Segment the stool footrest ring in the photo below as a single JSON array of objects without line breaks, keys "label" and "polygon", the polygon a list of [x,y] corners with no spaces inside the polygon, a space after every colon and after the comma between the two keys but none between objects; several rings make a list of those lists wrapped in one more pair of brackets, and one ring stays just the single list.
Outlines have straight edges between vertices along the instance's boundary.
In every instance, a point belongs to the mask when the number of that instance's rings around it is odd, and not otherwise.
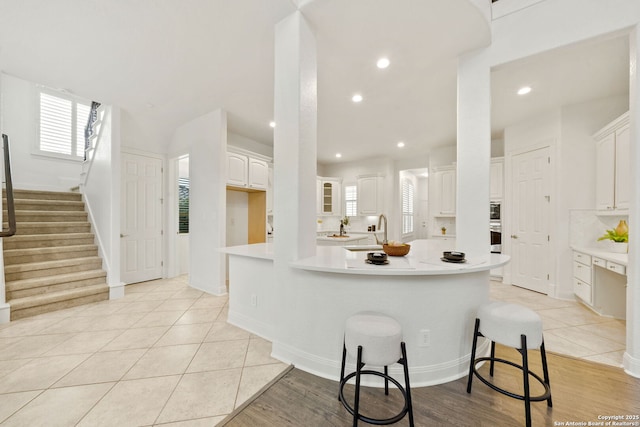
[{"label": "stool footrest ring", "polygon": [[[378,419],[367,417],[361,414],[358,414],[358,419],[370,424],[377,425],[384,425],[396,423],[402,419],[408,413],[409,409],[406,390],[395,378],[373,370],[361,370],[359,375],[373,375],[381,377],[390,381],[399,389],[404,399],[404,408],[396,415],[386,419]],[[347,411],[352,415],[354,415],[354,410],[346,401],[344,397],[344,387],[350,379],[355,377],[357,373],[354,372],[347,375],[340,384],[339,395],[339,399]]]},{"label": "stool footrest ring", "polygon": [[[525,400],[524,395],[517,394],[501,388],[490,382],[481,375],[476,368],[477,364],[484,361],[503,363],[524,371],[523,367],[511,361],[499,358],[483,357],[474,359],[473,365],[473,372],[485,385],[502,394],[521,400]],[[538,396],[533,396],[528,399],[531,401],[543,401],[549,399],[551,394],[550,387],[540,376],[533,372],[529,371],[528,374],[534,378],[544,387],[545,391],[544,393]]]}]

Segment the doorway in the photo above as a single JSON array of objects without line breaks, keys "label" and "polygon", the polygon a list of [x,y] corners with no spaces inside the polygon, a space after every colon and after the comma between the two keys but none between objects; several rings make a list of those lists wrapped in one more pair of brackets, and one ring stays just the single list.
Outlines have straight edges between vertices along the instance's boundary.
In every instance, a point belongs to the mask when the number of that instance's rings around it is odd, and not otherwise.
[{"label": "doorway", "polygon": [[512,284],[544,294],[548,294],[549,272],[549,230],[550,198],[549,193],[550,149],[549,146],[517,154],[512,157],[511,177],[513,192],[511,218],[511,248]]},{"label": "doorway", "polygon": [[121,255],[121,280],[127,284],[162,278],[162,159],[129,153],[122,153],[121,204],[121,231],[120,235]]}]

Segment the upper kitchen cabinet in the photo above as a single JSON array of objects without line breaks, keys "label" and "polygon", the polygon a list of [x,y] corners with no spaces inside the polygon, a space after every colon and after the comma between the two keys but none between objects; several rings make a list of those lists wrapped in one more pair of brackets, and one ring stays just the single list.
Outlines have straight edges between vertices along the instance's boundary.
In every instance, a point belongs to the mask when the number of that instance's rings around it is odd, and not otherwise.
[{"label": "upper kitchen cabinet", "polygon": [[384,176],[374,175],[365,175],[357,177],[357,198],[358,214],[364,216],[371,216],[378,215],[383,212],[384,208],[383,186],[384,180]]},{"label": "upper kitchen cabinet", "polygon": [[442,166],[434,169],[435,191],[434,197],[430,198],[434,207],[434,216],[439,217],[456,216],[456,170],[455,166]]},{"label": "upper kitchen cabinet", "polygon": [[504,189],[504,171],[504,158],[500,157],[501,158],[492,158],[490,166],[490,197],[491,201],[500,201],[503,199]]},{"label": "upper kitchen cabinet", "polygon": [[274,200],[273,193],[273,168],[270,164],[268,170],[268,174],[267,199],[266,203],[267,209],[267,215],[272,215],[273,213],[273,198]]},{"label": "upper kitchen cabinet", "polygon": [[342,216],[341,185],[341,179],[337,178],[323,177],[317,177],[317,211],[318,215],[329,215]]},{"label": "upper kitchen cabinet", "polygon": [[233,147],[229,147],[230,149],[227,153],[227,185],[235,187],[266,191],[268,186],[269,168],[268,163],[269,159],[254,153],[247,152]]},{"label": "upper kitchen cabinet", "polygon": [[596,208],[600,214],[626,214],[629,208],[630,200],[630,148],[629,115],[625,113],[607,125],[593,136],[596,142]]}]

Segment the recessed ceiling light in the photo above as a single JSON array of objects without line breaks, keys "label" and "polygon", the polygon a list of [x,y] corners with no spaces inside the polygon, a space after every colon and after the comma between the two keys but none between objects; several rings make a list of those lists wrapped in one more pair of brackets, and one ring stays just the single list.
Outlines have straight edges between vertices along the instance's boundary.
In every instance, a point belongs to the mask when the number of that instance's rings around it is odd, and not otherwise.
[{"label": "recessed ceiling light", "polygon": [[358,103],[362,101],[363,100],[363,96],[360,94],[355,94],[354,96],[353,94],[352,100],[353,102]]},{"label": "recessed ceiling light", "polygon": [[384,57],[378,60],[376,66],[381,69],[387,68],[390,64],[390,62],[388,58]]},{"label": "recessed ceiling light", "polygon": [[401,148],[405,146],[405,143],[401,141],[397,143],[397,147]]},{"label": "recessed ceiling light", "polygon": [[340,153],[336,153],[335,157],[337,158],[341,158],[342,156],[342,154]]},{"label": "recessed ceiling light", "polygon": [[275,128],[276,127],[276,123],[274,121],[270,121],[269,125],[271,128]]},{"label": "recessed ceiling light", "polygon": [[523,86],[525,87],[521,87],[517,92],[518,95],[524,95],[530,93],[532,89],[528,86]]}]

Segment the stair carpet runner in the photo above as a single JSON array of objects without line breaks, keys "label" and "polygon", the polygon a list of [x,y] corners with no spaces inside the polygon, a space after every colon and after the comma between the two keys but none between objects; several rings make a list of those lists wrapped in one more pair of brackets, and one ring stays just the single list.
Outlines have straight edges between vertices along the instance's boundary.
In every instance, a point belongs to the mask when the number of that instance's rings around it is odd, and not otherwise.
[{"label": "stair carpet runner", "polygon": [[[6,302],[10,305],[11,321],[43,313],[109,299],[109,290],[102,264],[80,193],[21,190],[14,190],[17,227],[17,234],[3,239],[5,274]],[[7,221],[6,209],[3,213],[3,222]]]}]

